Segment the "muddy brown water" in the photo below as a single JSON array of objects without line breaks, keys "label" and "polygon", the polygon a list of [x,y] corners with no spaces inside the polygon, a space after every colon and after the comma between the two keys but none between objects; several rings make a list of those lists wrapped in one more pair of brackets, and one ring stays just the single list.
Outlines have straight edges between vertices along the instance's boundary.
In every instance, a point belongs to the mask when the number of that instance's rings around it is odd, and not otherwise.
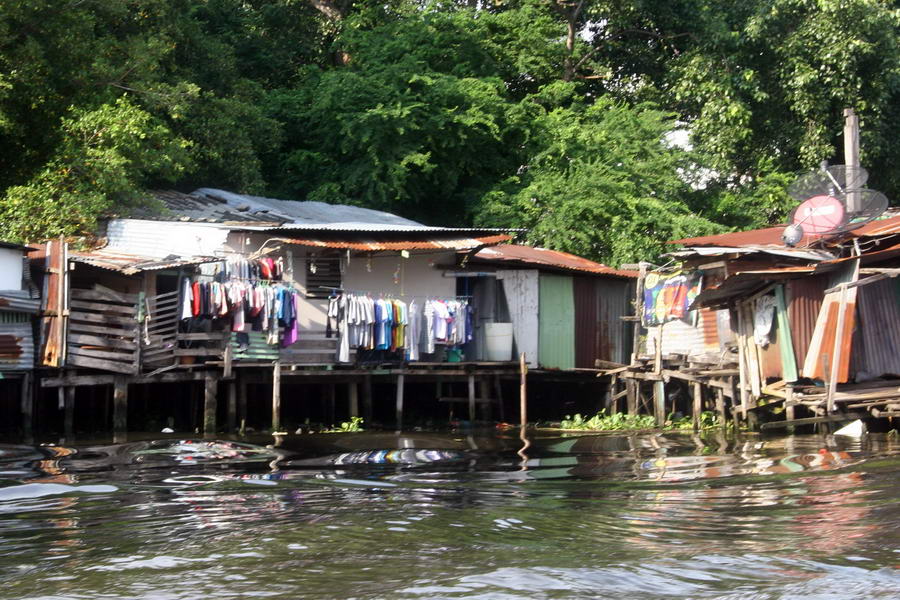
[{"label": "muddy brown water", "polygon": [[523,443],[516,432],[466,431],[443,433],[355,433],[209,441],[182,435],[130,435],[128,442],[47,440],[45,445],[0,444],[0,599],[118,598],[125,599],[323,598],[500,599],[541,598],[690,598],[767,599],[900,598],[900,440],[874,434],[861,440],[820,435],[777,437],[673,434],[587,435],[536,434]]}]

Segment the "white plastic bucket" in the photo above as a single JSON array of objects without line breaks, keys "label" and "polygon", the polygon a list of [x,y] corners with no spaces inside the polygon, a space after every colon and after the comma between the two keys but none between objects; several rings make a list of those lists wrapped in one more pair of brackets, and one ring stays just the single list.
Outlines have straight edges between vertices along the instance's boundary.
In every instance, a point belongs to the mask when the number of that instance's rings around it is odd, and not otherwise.
[{"label": "white plastic bucket", "polygon": [[485,332],[486,360],[491,361],[510,361],[512,356],[513,338],[513,329],[511,323],[485,323]]}]

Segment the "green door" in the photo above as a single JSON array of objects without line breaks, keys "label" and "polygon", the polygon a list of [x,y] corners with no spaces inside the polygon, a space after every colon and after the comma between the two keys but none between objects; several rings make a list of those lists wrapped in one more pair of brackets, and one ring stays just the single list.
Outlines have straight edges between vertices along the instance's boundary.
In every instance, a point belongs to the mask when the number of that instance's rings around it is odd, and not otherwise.
[{"label": "green door", "polygon": [[575,368],[575,338],[573,277],[565,276],[541,274],[539,292],[539,362],[541,367],[548,368],[571,369]]}]

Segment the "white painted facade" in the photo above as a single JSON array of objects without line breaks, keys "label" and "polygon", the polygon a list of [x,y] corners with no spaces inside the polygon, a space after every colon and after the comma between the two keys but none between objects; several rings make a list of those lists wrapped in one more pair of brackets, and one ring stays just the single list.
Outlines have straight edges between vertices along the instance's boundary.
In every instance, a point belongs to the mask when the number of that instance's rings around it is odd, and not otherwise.
[{"label": "white painted facade", "polygon": [[22,290],[23,263],[23,251],[20,249],[0,248],[0,290]]}]

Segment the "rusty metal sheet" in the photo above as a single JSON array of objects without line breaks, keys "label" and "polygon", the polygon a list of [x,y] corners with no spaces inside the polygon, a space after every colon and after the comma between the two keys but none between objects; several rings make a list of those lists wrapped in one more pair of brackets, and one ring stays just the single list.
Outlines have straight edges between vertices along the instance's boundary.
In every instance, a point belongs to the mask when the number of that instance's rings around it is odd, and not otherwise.
[{"label": "rusty metal sheet", "polygon": [[4,291],[0,293],[0,312],[11,312],[37,314],[40,310],[41,300],[38,298],[30,298],[27,291]]},{"label": "rusty metal sheet", "polygon": [[[603,343],[600,337],[601,325],[598,318],[598,306],[593,278],[583,277],[573,277],[573,285],[575,312],[574,325],[575,347],[575,368],[594,368],[594,360],[600,358],[601,347]],[[606,349],[608,353],[608,342]]]},{"label": "rusty metal sheet", "polygon": [[406,239],[406,240],[342,239],[304,239],[278,238],[279,242],[302,246],[336,249],[347,249],[363,251],[387,251],[440,249],[453,250],[470,250],[479,247],[502,243],[511,239],[511,235],[503,234],[475,238],[471,237],[459,237],[443,239],[438,238],[423,240]]},{"label": "rusty metal sheet", "polygon": [[550,267],[556,269],[580,271],[623,278],[638,278],[638,271],[615,269],[582,257],[559,251],[514,244],[504,244],[481,250],[473,258],[471,262],[476,263],[482,262],[507,264],[512,263],[530,267]]},{"label": "rusty metal sheet", "polygon": [[824,296],[824,292],[828,287],[828,275],[815,275],[788,281],[785,285],[788,305],[788,317],[791,330],[795,356],[801,361],[807,354]]},{"label": "rusty metal sheet", "polygon": [[107,249],[101,249],[88,252],[78,252],[74,251],[70,253],[70,258],[73,262],[77,262],[130,275],[144,271],[168,269],[177,267],[222,261],[222,257],[202,256],[182,257],[163,260],[146,256],[112,251]]},{"label": "rusty metal sheet", "polygon": [[62,307],[63,276],[65,243],[58,240],[32,246],[36,248],[27,255],[33,264],[37,265],[42,275],[41,310],[42,317],[39,329],[39,352],[38,365],[56,367],[62,366],[63,323],[60,315]]},{"label": "rusty metal sheet", "polygon": [[0,371],[16,370],[18,371],[34,369],[34,345],[32,325],[27,315],[20,315],[24,318],[24,322],[16,322],[0,323]]}]

